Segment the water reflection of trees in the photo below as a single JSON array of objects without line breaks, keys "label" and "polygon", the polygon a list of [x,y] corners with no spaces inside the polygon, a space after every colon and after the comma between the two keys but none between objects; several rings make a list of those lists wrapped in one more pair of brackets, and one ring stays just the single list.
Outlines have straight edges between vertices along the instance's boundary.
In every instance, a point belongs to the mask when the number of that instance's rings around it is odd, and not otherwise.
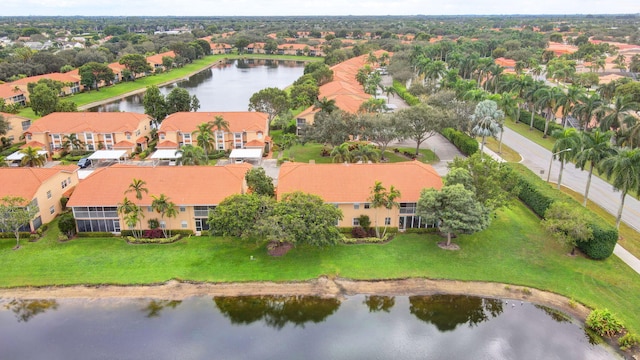
[{"label": "water reflection of trees", "polygon": [[373,295],[369,296],[365,296],[363,303],[367,305],[369,309],[369,312],[378,312],[380,311],[389,312],[391,308],[395,305],[395,298],[387,296],[380,296]]},{"label": "water reflection of trees", "polygon": [[501,300],[493,299],[486,299],[468,296],[450,295],[433,295],[431,296],[413,296],[409,297],[410,305],[410,312],[419,319],[434,325],[441,331],[451,331],[461,324],[477,325],[501,314],[503,310],[503,305]]},{"label": "water reflection of trees", "polygon": [[146,313],[146,317],[149,318],[155,317],[159,317],[163,309],[168,308],[174,309],[183,302],[182,301],[176,300],[150,300],[149,303],[142,311]]},{"label": "water reflection of trees", "polygon": [[220,312],[234,324],[250,324],[257,321],[262,320],[269,326],[279,330],[289,323],[303,327],[306,322],[321,323],[339,308],[340,304],[339,300],[332,298],[328,299],[315,296],[240,296],[238,297],[217,297],[213,299]]},{"label": "water reflection of trees", "polygon": [[56,300],[51,299],[29,300],[21,300],[15,299],[5,305],[5,308],[13,312],[18,322],[27,322],[37,315],[45,312],[49,310],[56,310],[59,305]]},{"label": "water reflection of trees", "polygon": [[561,323],[566,322],[570,322],[572,318],[568,315],[558,310],[548,307],[541,305],[533,305],[537,308],[545,312],[551,318],[557,322]]}]

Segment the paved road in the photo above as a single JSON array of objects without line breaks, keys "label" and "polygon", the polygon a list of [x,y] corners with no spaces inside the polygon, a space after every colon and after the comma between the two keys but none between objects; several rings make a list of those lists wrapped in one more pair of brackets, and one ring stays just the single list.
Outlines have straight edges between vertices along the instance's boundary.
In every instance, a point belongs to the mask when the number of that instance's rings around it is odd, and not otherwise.
[{"label": "paved road", "polygon": [[[551,152],[509,129],[505,128],[503,143],[517,151],[521,154],[523,164],[546,180],[551,159]],[[614,191],[612,185],[593,175],[589,195],[589,199],[603,208],[612,215],[616,216],[622,198],[620,192]],[[577,168],[572,164],[565,164],[561,184],[579,193],[585,192],[588,173]],[[622,219],[625,223],[637,231],[640,231],[640,201],[627,195],[625,199],[625,204]],[[618,244],[613,252],[637,272],[640,274],[640,261]],[[553,160],[550,181],[557,183],[560,165],[559,161]]]}]

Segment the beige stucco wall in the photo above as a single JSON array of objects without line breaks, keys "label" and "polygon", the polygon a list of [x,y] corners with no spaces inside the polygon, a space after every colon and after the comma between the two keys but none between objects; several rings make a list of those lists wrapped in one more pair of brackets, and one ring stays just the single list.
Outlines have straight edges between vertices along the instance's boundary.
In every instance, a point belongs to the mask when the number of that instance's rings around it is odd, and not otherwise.
[{"label": "beige stucco wall", "polygon": [[13,143],[17,143],[24,132],[22,126],[22,122],[30,119],[12,115],[3,115],[6,121],[8,121],[10,125],[10,130],[3,136],[9,138],[13,137]]},{"label": "beige stucco wall", "polygon": [[390,227],[398,227],[399,217],[399,209],[394,208],[389,212],[383,208],[376,209],[372,208],[368,209],[364,209],[365,203],[359,203],[359,209],[354,208],[355,203],[350,203],[346,204],[338,204],[338,208],[343,212],[343,220],[339,221],[338,227],[353,227],[353,219],[363,215],[369,216],[371,222],[371,226],[375,226],[376,214],[378,215],[378,226],[384,226],[384,221],[386,217],[390,217],[391,219]]},{"label": "beige stucco wall", "polygon": [[[56,216],[62,212],[62,207],[60,201],[64,193],[70,190],[70,189],[78,184],[78,178],[77,171],[72,172],[60,171],[42,184],[36,193],[35,197],[37,200],[41,218],[43,224],[51,222]],[[63,189],[62,182],[66,180],[67,184]],[[53,214],[50,213],[50,209],[53,205],[54,210]],[[46,196],[48,191],[51,191],[51,197]]]}]

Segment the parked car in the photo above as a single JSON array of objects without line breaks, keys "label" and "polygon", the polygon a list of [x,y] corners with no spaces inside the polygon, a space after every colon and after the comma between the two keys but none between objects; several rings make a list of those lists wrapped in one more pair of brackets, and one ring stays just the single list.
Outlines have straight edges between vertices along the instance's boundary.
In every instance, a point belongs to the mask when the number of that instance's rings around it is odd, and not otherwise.
[{"label": "parked car", "polygon": [[83,168],[83,169],[91,166],[92,164],[92,160],[88,158],[83,158],[79,160],[77,165],[81,168]]}]

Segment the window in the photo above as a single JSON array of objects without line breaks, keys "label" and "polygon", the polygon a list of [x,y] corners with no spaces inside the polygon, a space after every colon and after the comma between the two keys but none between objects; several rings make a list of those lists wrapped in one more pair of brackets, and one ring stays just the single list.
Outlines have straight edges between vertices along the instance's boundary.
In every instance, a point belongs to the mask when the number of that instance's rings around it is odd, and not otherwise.
[{"label": "window", "polygon": [[23,131],[27,131],[31,124],[31,120],[25,120],[27,121],[22,121],[21,123],[22,129]]},{"label": "window", "polygon": [[415,214],[416,210],[416,203],[401,203],[400,206],[400,214]]},{"label": "window", "polygon": [[50,199],[52,196],[52,194],[50,190],[46,192],[47,196],[47,199]]},{"label": "window", "polygon": [[186,211],[186,207],[182,206],[180,206],[180,212],[185,212]]},{"label": "window", "polygon": [[386,217],[385,220],[385,225],[391,225],[391,219],[390,217]]},{"label": "window", "polygon": [[53,206],[51,206],[49,210],[50,212],[50,214],[54,214],[55,212],[55,207]]},{"label": "window", "polygon": [[165,140],[165,135],[164,133],[160,133],[159,135],[159,139],[161,140]]},{"label": "window", "polygon": [[352,221],[352,225],[354,226],[358,226],[360,225],[359,220],[359,218],[353,218]]},{"label": "window", "polygon": [[188,225],[186,220],[184,220],[181,222],[181,226],[183,229],[187,228]]},{"label": "window", "polygon": [[148,206],[147,209],[148,212],[153,212],[153,207],[152,206]]},{"label": "window", "polygon": [[68,185],[67,181],[66,179],[62,181],[61,184],[61,188],[63,189],[67,187]]},{"label": "window", "polygon": [[131,133],[126,133],[126,137],[129,141],[131,138]]},{"label": "window", "polygon": [[160,228],[162,229],[166,229],[166,222],[164,221],[160,221]]},{"label": "window", "polygon": [[257,134],[257,138],[260,139],[264,138],[263,137],[263,133],[262,132],[258,132]]},{"label": "window", "polygon": [[364,209],[370,209],[370,203],[365,203],[364,205]]},{"label": "window", "polygon": [[354,206],[354,210],[358,210],[360,208],[360,204],[359,203],[355,203]]},{"label": "window", "polygon": [[141,133],[139,129],[137,130],[136,131],[136,136],[140,136]]}]

